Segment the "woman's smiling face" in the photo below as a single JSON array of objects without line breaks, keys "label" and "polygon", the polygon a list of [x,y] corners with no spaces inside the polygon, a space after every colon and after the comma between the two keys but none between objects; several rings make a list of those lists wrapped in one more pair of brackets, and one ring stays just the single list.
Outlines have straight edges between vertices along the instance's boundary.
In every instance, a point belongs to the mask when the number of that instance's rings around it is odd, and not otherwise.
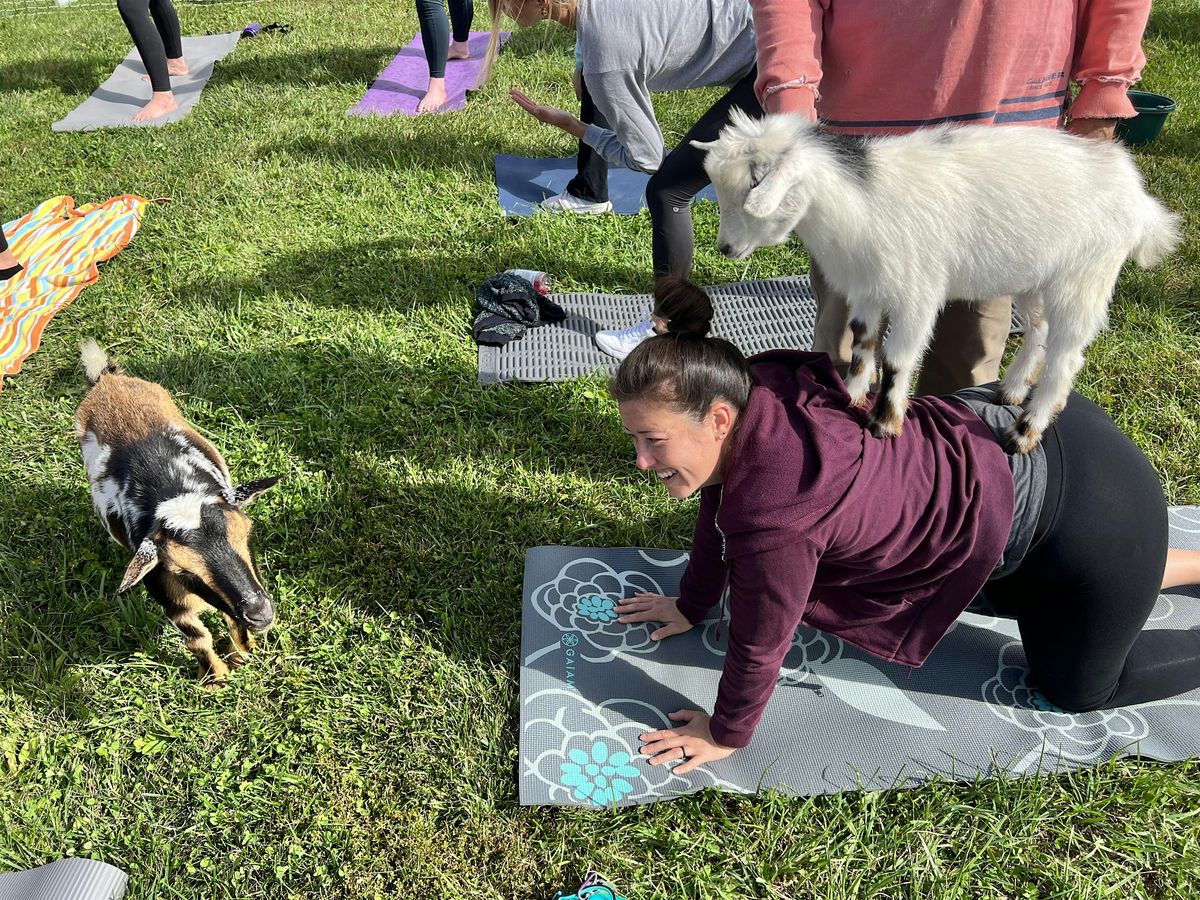
[{"label": "woman's smiling face", "polygon": [[686,498],[702,487],[720,483],[723,479],[724,454],[736,415],[729,404],[719,400],[714,402],[703,418],[698,420],[666,403],[648,399],[630,399],[619,404],[623,428],[633,441],[638,467],[644,471],[651,470],[659,477],[671,496],[677,499]]}]

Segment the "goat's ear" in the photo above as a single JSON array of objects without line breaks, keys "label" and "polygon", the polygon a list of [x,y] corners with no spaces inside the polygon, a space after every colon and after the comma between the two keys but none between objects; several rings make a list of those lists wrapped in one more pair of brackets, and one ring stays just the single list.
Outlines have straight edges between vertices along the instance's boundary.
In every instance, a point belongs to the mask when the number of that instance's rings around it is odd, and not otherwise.
[{"label": "goat's ear", "polygon": [[695,148],[706,152],[716,146],[717,146],[718,141],[708,141],[690,140],[689,143]]},{"label": "goat's ear", "polygon": [[151,569],[155,567],[159,561],[158,548],[152,536],[144,539],[136,551],[125,572],[117,593],[122,593],[139,583]]},{"label": "goat's ear", "polygon": [[243,484],[236,487],[231,500],[231,504],[239,509],[244,507],[281,480],[285,476],[279,475]]},{"label": "goat's ear", "polygon": [[779,159],[774,165],[758,162],[751,165],[752,186],[744,202],[744,212],[755,218],[765,218],[774,213],[794,184],[794,168],[784,159]]}]

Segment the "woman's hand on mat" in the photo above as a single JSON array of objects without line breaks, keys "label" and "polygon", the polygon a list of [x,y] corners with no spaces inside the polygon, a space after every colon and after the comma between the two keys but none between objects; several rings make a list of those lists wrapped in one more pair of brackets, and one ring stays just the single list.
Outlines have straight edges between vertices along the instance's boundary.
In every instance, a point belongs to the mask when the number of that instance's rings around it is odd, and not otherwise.
[{"label": "woman's hand on mat", "polygon": [[651,757],[650,765],[660,765],[679,760],[685,760],[671,769],[674,774],[685,774],[699,766],[726,758],[738,749],[721,745],[713,739],[710,729],[710,716],[698,710],[680,710],[668,715],[673,720],[683,722],[679,727],[643,733],[640,738],[643,743],[640,752]]},{"label": "woman's hand on mat", "polygon": [[582,138],[587,126],[575,116],[561,109],[537,103],[519,90],[514,89],[509,92],[512,99],[539,122],[557,127],[577,138]]},{"label": "woman's hand on mat", "polygon": [[659,640],[688,631],[693,627],[691,622],[678,610],[677,597],[643,593],[620,601],[616,607],[619,623],[662,622],[662,626],[650,634],[651,640]]}]

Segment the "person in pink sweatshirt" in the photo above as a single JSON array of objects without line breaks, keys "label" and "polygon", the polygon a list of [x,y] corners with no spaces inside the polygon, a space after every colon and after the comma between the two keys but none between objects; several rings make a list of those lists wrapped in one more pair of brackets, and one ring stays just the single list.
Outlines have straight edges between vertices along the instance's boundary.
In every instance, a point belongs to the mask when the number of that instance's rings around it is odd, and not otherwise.
[{"label": "person in pink sweatshirt", "polygon": [[[1070,132],[1103,140],[1112,139],[1117,119],[1136,115],[1125,90],[1138,79],[1146,59],[1140,46],[1151,6],[1150,0],[1010,0],[1003,3],[927,0],[751,0],[758,58],[757,94],[766,113],[798,113],[820,121],[828,130],[855,135],[899,134],[935,124],[1065,126]],[[950,303],[942,313],[919,378],[918,393],[941,394],[996,379],[1011,321],[1011,298],[1003,297],[980,304]],[[851,345],[845,299],[830,289],[814,262],[811,279],[819,308],[813,349],[827,352],[838,366],[849,365]],[[1080,85],[1076,98],[1070,99],[1071,84]]]}]

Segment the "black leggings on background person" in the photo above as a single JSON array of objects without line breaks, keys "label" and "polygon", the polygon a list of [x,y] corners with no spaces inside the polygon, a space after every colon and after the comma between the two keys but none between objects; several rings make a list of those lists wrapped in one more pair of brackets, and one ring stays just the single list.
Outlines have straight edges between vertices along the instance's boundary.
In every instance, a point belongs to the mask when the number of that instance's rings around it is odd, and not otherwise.
[{"label": "black leggings on background person", "polygon": [[153,92],[170,92],[171,88],[167,65],[167,59],[180,59],[183,55],[181,29],[178,17],[170,0],[117,0],[117,8],[132,38],[149,76]]},{"label": "black leggings on background person", "polygon": [[756,119],[764,114],[754,92],[755,68],[733,86],[695,123],[666,157],[647,185],[646,196],[652,223],[652,248],[654,275],[671,274],[685,279],[690,273],[694,252],[694,238],[690,204],[695,195],[711,183],[703,165],[705,152],[692,146],[691,140],[712,141],[729,121],[732,109],[739,109]]},{"label": "black leggings on background person", "polygon": [[1032,545],[1017,571],[986,585],[986,599],[1001,615],[1015,615],[1035,687],[1052,703],[1070,712],[1103,709],[1169,698],[1200,686],[1200,630],[1143,629],[1160,592],[1168,546],[1166,505],[1157,475],[1135,444],[1094,404],[1074,392],[1043,441],[1047,459],[1047,493]]},{"label": "black leggings on background person", "polygon": [[[608,184],[608,162],[589,145],[580,140],[578,145],[577,160],[577,174],[568,184],[566,189],[569,194],[580,199],[595,203],[603,203],[609,201]],[[596,107],[587,87],[586,78],[581,77],[580,120],[587,124],[594,124],[601,128],[609,129],[607,119]]]},{"label": "black leggings on background person", "polygon": [[[443,78],[445,74],[451,25],[454,42],[465,43],[469,38],[473,14],[473,0],[416,0],[416,6],[422,40],[431,78]],[[447,1],[450,9],[448,22],[446,10]]]}]

